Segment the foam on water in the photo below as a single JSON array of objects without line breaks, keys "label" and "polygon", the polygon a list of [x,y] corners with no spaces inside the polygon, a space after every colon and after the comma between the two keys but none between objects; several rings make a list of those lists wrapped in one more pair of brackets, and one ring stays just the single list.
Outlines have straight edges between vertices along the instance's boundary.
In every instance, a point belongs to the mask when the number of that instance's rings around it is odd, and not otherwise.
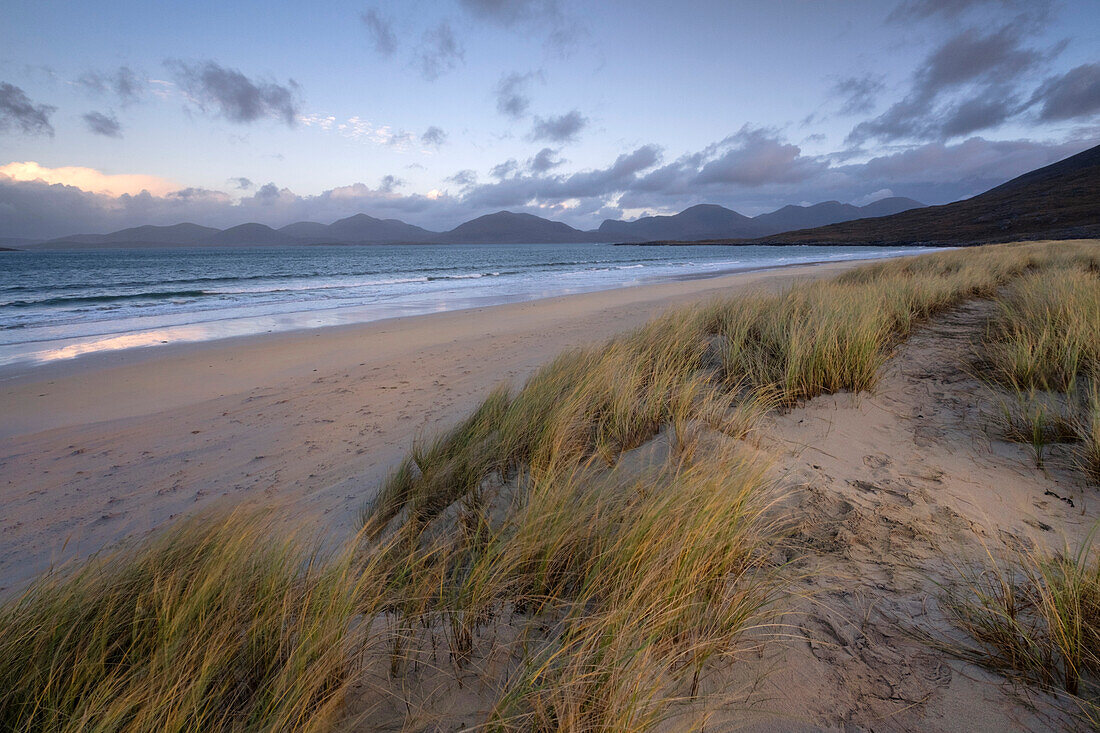
[{"label": "foam on water", "polygon": [[642,283],[812,262],[896,256],[921,250],[883,247],[814,247],[708,246],[656,247],[552,244],[548,245],[449,245],[131,250],[3,253],[0,271],[0,365],[41,363],[92,353],[142,346],[352,323],[627,286]]}]

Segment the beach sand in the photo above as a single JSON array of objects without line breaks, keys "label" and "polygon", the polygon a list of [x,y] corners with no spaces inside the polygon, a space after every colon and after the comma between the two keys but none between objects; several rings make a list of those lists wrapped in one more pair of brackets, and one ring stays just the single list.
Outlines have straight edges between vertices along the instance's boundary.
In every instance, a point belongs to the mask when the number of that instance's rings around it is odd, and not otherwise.
[{"label": "beach sand", "polygon": [[[10,593],[53,563],[81,556],[222,500],[289,506],[292,517],[342,540],[357,528],[357,512],[421,430],[432,434],[462,418],[501,380],[517,384],[564,349],[604,341],[674,306],[841,273],[854,263],[833,263],[629,288],[344,327],[101,355],[1,376],[3,501],[0,582]],[[776,481],[783,489],[782,511],[801,528],[790,556],[798,580],[777,621],[782,633],[703,680],[699,698],[676,707],[663,729],[682,730],[706,719],[708,730],[1032,730],[1077,727],[1076,709],[1068,700],[1016,687],[972,664],[959,661],[925,640],[958,638],[937,596],[967,562],[991,547],[1037,547],[1049,552],[1084,540],[1093,525],[1092,492],[1067,448],[1054,448],[1041,469],[1023,444],[1006,442],[996,427],[1001,396],[973,373],[974,350],[996,305],[978,299],[929,320],[896,348],[872,393],[823,395],[769,415],[753,441],[772,459]],[[350,715],[363,715],[362,729],[459,729],[486,716],[495,697],[471,669],[456,677],[443,658],[422,673],[411,702],[388,690],[385,673],[366,671],[348,703]],[[661,450],[664,432],[633,453]]]},{"label": "beach sand", "polygon": [[90,554],[125,537],[141,535],[167,521],[222,501],[243,500],[292,505],[295,515],[324,519],[324,530],[342,535],[355,529],[357,512],[392,466],[400,460],[419,431],[434,432],[462,418],[499,381],[520,385],[530,373],[565,349],[599,341],[640,325],[669,307],[754,288],[780,288],[800,279],[833,275],[855,265],[849,262],[792,267],[687,281],[669,282],[341,327],[130,350],[0,373],[0,504],[0,592],[18,588],[53,565]]}]

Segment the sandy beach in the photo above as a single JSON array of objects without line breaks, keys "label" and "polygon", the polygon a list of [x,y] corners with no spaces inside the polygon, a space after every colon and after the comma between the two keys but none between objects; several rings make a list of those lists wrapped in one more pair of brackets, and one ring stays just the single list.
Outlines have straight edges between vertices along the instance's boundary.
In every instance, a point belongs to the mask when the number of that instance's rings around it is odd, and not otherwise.
[{"label": "sandy beach", "polygon": [[461,418],[498,382],[521,383],[533,370],[567,348],[596,343],[640,325],[669,307],[754,288],[777,289],[799,280],[833,275],[857,264],[844,261],[641,286],[349,326],[117,352],[0,373],[0,422],[3,518],[0,545],[0,588],[13,589],[55,564],[90,554],[124,537],[143,534],[167,521],[227,499],[294,503],[295,511],[326,518],[325,531],[352,531],[358,509],[420,431],[433,432]]},{"label": "sandy beach", "polygon": [[[703,719],[713,730],[957,730],[961,720],[976,731],[1075,729],[1083,719],[1073,697],[1008,684],[966,651],[943,589],[955,587],[973,559],[1004,552],[1053,553],[1086,541],[1094,524],[1093,491],[1076,444],[1055,441],[1037,458],[1032,447],[1005,432],[1011,394],[981,378],[974,361],[1007,291],[1004,285],[951,302],[885,349],[869,388],[823,393],[766,408],[743,434],[735,428],[739,407],[716,423],[702,417],[666,425],[623,449],[614,466],[595,460],[580,497],[611,495],[638,480],[642,497],[660,482],[657,466],[678,465],[684,477],[715,471],[723,489],[660,508],[660,521],[704,521],[711,513],[695,501],[736,491],[738,477],[757,476],[777,523],[760,540],[762,567],[785,568],[783,599],[759,628],[747,629],[725,658],[691,684],[700,691],[669,705],[666,730],[688,729]],[[279,507],[289,526],[340,545],[362,526],[360,511],[420,434],[433,436],[465,419],[501,381],[516,387],[566,349],[601,344],[674,308],[740,294],[775,292],[843,273],[856,263],[829,263],[649,285],[350,326],[118,352],[0,374],[3,410],[3,538],[0,544],[0,584],[11,595],[51,565],[72,561],[219,504]],[[365,730],[462,730],[489,718],[519,648],[515,613],[501,612],[478,621],[489,631],[471,638],[461,664],[444,626],[420,623],[399,655],[386,635],[368,647],[365,666],[351,682],[340,716]],[[468,464],[430,451],[416,458],[416,480]],[[519,478],[489,477],[477,485],[490,506],[518,485]],[[823,293],[830,307],[843,308],[853,280],[793,290]],[[467,505],[450,497],[451,507],[430,521],[466,532]],[[537,538],[553,543],[574,524],[541,525],[555,515],[538,513]],[[678,321],[663,321],[660,346],[673,352]],[[953,261],[995,257],[974,250],[930,255]],[[492,443],[459,438],[470,451],[492,450]],[[740,525],[738,520],[707,528],[708,538]],[[1091,269],[1076,276],[1088,294]],[[628,361],[618,361],[613,374],[630,374]],[[732,308],[730,299],[699,316]],[[399,657],[408,676],[393,672]]]}]

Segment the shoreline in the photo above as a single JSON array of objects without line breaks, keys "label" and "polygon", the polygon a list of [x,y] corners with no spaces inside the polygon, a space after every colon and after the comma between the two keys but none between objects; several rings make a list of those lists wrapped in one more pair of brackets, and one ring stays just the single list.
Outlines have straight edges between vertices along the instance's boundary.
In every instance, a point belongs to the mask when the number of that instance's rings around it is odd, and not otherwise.
[{"label": "shoreline", "polygon": [[432,314],[530,302],[546,299],[673,282],[711,279],[748,273],[839,262],[875,260],[918,254],[920,250],[902,250],[870,257],[855,256],[848,253],[836,258],[766,264],[740,264],[713,269],[643,275],[635,278],[596,284],[544,288],[510,293],[470,291],[409,296],[400,301],[381,301],[371,304],[311,304],[303,300],[295,309],[247,312],[256,307],[192,312],[192,320],[173,319],[164,323],[129,323],[134,317],[124,317],[90,333],[0,344],[0,383],[14,376],[58,362],[69,362],[103,354],[162,348],[167,345],[196,344],[239,338],[352,326]]},{"label": "shoreline", "polygon": [[169,520],[207,508],[217,501],[256,501],[293,506],[300,516],[323,518],[333,531],[351,531],[359,508],[419,433],[432,434],[461,418],[501,381],[518,387],[531,373],[566,349],[597,342],[639,326],[669,308],[746,290],[783,288],[796,281],[831,276],[861,263],[847,261],[750,272],[686,282],[669,282],[361,324],[104,354],[42,366],[0,382],[0,462],[4,475],[0,496],[6,508],[0,542],[0,591],[20,585],[52,565],[88,555],[127,536],[139,536]]}]

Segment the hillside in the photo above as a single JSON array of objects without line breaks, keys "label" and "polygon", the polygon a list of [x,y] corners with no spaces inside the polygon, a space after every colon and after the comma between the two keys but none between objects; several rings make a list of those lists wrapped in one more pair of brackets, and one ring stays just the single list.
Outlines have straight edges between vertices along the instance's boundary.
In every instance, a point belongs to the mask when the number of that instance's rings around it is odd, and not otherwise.
[{"label": "hillside", "polygon": [[605,220],[598,229],[598,233],[612,239],[637,239],[641,240],[666,238],[699,239],[734,236],[752,237],[768,233],[752,219],[722,206],[701,204],[689,208],[675,215],[643,217],[633,221]]},{"label": "hillside", "polygon": [[433,241],[448,243],[561,243],[598,241],[589,233],[580,231],[566,224],[549,220],[529,214],[501,211],[496,213],[476,218],[440,235],[433,237]]},{"label": "hillside", "polygon": [[1100,145],[1059,162],[1022,175],[973,198],[944,205],[928,207],[883,217],[864,219],[761,238],[753,241],[768,244],[929,244],[954,245],[1037,239],[1100,237]]},{"label": "hillside", "polygon": [[752,220],[762,231],[758,236],[766,236],[798,229],[822,226],[865,218],[890,215],[925,206],[918,201],[902,197],[892,197],[877,201],[862,207],[835,201],[830,201],[808,206],[788,205],[774,212],[757,216]]}]

